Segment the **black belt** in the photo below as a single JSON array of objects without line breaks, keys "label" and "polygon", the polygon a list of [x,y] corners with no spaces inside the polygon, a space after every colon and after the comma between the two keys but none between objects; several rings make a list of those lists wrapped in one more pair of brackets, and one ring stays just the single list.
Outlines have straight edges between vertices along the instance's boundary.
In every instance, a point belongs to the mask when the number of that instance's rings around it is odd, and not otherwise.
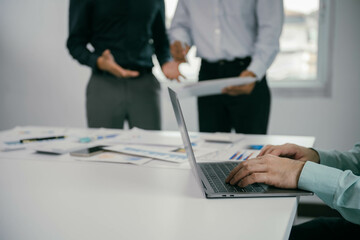
[{"label": "black belt", "polygon": [[243,65],[249,65],[251,61],[251,57],[249,55],[248,57],[242,58],[236,58],[233,60],[223,60],[213,61],[209,61],[205,59],[202,59],[202,64],[210,65],[215,66],[232,65],[236,64]]},{"label": "black belt", "polygon": [[148,67],[134,66],[129,67],[127,66],[122,66],[123,68],[128,70],[137,71],[141,74],[150,73],[152,72],[152,67]]},{"label": "black belt", "polygon": [[[123,67],[124,69],[129,70],[135,71],[139,72],[139,75],[147,74],[152,73],[152,68],[146,67],[130,67],[132,68]],[[113,76],[112,74],[106,71],[103,71],[97,68],[93,70],[93,73],[96,74],[108,75]]]}]

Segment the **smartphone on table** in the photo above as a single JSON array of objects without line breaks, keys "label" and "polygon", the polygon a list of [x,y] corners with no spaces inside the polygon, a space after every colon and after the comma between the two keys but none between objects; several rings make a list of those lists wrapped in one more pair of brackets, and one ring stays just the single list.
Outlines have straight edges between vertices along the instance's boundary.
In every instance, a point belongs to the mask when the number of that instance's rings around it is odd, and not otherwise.
[{"label": "smartphone on table", "polygon": [[72,156],[81,157],[89,157],[100,153],[106,151],[102,148],[107,146],[101,145],[98,146],[91,147],[89,148],[81,149],[76,151],[70,152],[71,157]]}]

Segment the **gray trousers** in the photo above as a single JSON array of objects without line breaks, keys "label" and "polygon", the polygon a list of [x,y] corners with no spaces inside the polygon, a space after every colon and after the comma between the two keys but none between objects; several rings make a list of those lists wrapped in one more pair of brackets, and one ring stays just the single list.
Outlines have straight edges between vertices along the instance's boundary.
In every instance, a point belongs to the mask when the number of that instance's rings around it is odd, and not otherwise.
[{"label": "gray trousers", "polygon": [[130,128],[135,127],[151,130],[160,130],[161,126],[160,103],[160,85],[157,79],[150,73],[144,73],[135,78],[118,78],[109,74],[93,72],[89,81],[86,92],[86,104],[88,127],[95,128],[103,127],[108,128],[116,128],[123,129],[125,120],[127,120]]}]

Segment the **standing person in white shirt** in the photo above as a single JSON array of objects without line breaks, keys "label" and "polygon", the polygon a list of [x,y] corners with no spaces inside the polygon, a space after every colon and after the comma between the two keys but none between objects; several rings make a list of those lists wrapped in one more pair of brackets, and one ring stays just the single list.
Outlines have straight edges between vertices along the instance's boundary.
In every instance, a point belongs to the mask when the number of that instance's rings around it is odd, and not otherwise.
[{"label": "standing person in white shirt", "polygon": [[198,55],[201,59],[201,66],[199,74],[199,81],[213,79],[233,77],[237,76],[244,77],[250,76],[258,79],[255,83],[239,86],[233,86],[223,89],[223,94],[203,97],[198,97],[199,125],[201,132],[230,132],[233,128],[237,132],[253,134],[266,134],[268,125],[271,98],[265,75],[267,70],[275,58],[279,50],[279,39],[282,29],[284,17],[282,0],[179,0],[177,7],[169,32],[171,43],[171,52],[175,61],[186,62],[185,57],[191,46],[196,46]]}]

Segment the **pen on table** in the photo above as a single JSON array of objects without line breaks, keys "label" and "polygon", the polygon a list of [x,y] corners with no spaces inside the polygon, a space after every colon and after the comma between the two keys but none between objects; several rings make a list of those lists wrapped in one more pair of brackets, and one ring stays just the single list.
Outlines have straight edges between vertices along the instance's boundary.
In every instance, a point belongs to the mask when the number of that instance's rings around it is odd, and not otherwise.
[{"label": "pen on table", "polygon": [[98,140],[108,138],[116,137],[119,134],[112,134],[103,136],[88,137],[84,137],[80,138],[79,142],[83,143],[87,143],[92,141],[94,140]]},{"label": "pen on table", "polygon": [[53,140],[58,139],[63,139],[67,136],[52,136],[50,137],[36,138],[22,139],[21,138],[20,143],[25,143],[39,141]]},{"label": "pen on table", "polygon": [[63,139],[67,136],[53,136],[49,137],[36,138],[22,139],[17,141],[9,142],[4,142],[7,144],[12,144],[27,143],[39,141],[53,140],[58,139]]}]

